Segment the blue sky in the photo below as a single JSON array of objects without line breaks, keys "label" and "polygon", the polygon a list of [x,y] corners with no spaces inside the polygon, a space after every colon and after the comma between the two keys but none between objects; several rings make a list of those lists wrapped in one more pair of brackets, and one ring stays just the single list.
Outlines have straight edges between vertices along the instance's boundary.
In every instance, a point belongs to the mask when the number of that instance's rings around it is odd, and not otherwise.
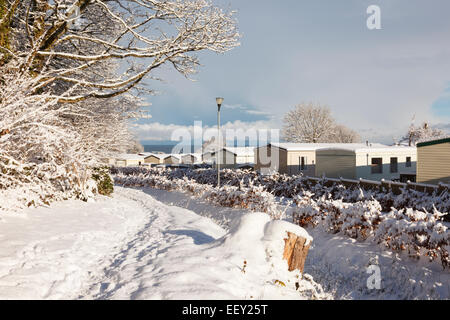
[{"label": "blue sky", "polygon": [[[200,54],[202,66],[192,83],[169,68],[164,68],[157,73],[165,83],[150,82],[151,87],[160,91],[159,95],[149,97],[151,119],[142,121],[137,131],[140,140],[166,140],[172,129],[191,125],[200,119],[205,126],[213,127],[216,122],[215,96],[225,97],[225,105],[221,114],[223,123],[229,126],[281,128],[283,114],[299,103],[313,101],[329,106],[337,121],[354,129],[365,139],[387,143],[402,135],[414,116],[417,124],[426,121],[443,126],[450,124],[450,1],[446,0],[387,0],[383,1],[347,0],[340,1],[330,0],[284,0],[276,1],[253,0],[212,1],[218,5],[237,10],[241,40],[241,46],[223,55],[204,53]],[[373,4],[380,6],[382,30],[370,30],[366,27],[367,7]]]},{"label": "blue sky", "polygon": [[433,103],[432,108],[433,113],[438,117],[448,118],[450,114],[450,85],[441,96]]}]

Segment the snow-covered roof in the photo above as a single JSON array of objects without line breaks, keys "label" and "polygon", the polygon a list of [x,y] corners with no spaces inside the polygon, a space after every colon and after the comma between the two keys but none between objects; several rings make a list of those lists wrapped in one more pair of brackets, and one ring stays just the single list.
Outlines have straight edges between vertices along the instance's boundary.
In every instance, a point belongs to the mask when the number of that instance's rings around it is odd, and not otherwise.
[{"label": "snow-covered roof", "polygon": [[185,156],[182,154],[165,154],[160,156],[162,157],[160,158],[166,159],[172,157],[177,159],[180,160],[182,156]]},{"label": "snow-covered roof", "polygon": [[380,144],[372,144],[372,146],[367,146],[365,143],[360,145],[346,145],[329,147],[325,147],[317,149],[321,151],[328,150],[341,150],[348,151],[356,153],[361,153],[382,152],[407,152],[411,153],[412,152],[416,152],[416,147],[400,146],[388,146]]},{"label": "snow-covered roof", "polygon": [[399,151],[401,150],[406,151],[413,151],[417,148],[413,147],[401,146],[389,146],[378,143],[369,143],[369,146],[365,143],[271,143],[272,146],[289,151],[306,151],[329,150],[343,150],[355,152],[368,152]]},{"label": "snow-covered roof", "polygon": [[[367,147],[366,143],[271,143],[270,145],[283,149],[290,151],[314,151],[319,149],[334,148],[360,148]],[[372,147],[387,147],[384,145],[376,143],[372,143]]]},{"label": "snow-covered roof", "polygon": [[149,152],[141,152],[143,153],[139,153],[138,155],[146,157],[153,155],[153,153]]},{"label": "snow-covered roof", "polygon": [[254,147],[225,147],[223,149],[232,153],[238,156],[254,156]]},{"label": "snow-covered roof", "polygon": [[198,153],[191,153],[187,154],[180,154],[180,156],[184,158],[185,157],[190,156],[194,156],[192,157],[198,158],[202,156],[202,154]]},{"label": "snow-covered roof", "polygon": [[137,154],[120,154],[115,157],[118,160],[143,160],[144,158],[145,157]]},{"label": "snow-covered roof", "polygon": [[151,153],[147,153],[145,156],[145,158],[154,157],[160,159],[164,158],[164,157],[168,155],[164,154],[161,154]]}]

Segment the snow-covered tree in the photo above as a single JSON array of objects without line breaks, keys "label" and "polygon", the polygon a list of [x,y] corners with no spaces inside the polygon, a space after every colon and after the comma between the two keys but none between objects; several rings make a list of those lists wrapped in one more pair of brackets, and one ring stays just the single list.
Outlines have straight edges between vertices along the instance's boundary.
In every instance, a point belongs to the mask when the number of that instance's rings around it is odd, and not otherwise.
[{"label": "snow-covered tree", "polygon": [[[219,53],[223,53],[237,46],[239,37],[233,12],[226,12],[205,0],[168,1],[156,0],[1,0],[9,3],[0,23],[4,36],[2,54],[0,60],[4,62],[14,57],[21,57],[18,69],[39,75],[39,84],[34,92],[42,89],[71,88],[70,94],[58,97],[60,102],[75,102],[91,98],[106,98],[113,97],[137,87],[146,79],[153,79],[152,74],[164,64],[168,64],[187,77],[195,73],[199,62],[196,52],[207,50]],[[113,63],[120,63],[121,74],[102,72]]]},{"label": "snow-covered tree", "polygon": [[29,190],[34,189],[39,196],[47,197],[58,192],[67,193],[85,198],[92,167],[96,166],[102,159],[112,153],[125,151],[133,139],[128,129],[127,123],[136,112],[136,98],[125,95],[111,99],[98,101],[91,99],[76,103],[61,105],[51,93],[29,94],[38,82],[36,78],[22,74],[15,69],[7,70],[4,65],[0,70],[1,80],[8,84],[0,86],[0,133],[0,173],[0,189],[13,191],[24,186]]},{"label": "snow-covered tree", "polygon": [[284,117],[283,138],[289,142],[305,143],[340,142],[344,143],[357,142],[361,139],[358,134],[345,126],[336,124],[329,108],[319,104],[309,103],[307,104],[299,104],[292,110],[287,113]]},{"label": "snow-covered tree", "polygon": [[328,107],[322,106],[318,104],[310,103],[308,104],[300,104],[286,114],[284,118],[285,124],[283,128],[283,135],[285,140],[289,142],[298,142],[313,143],[324,142],[330,134],[330,128],[335,127],[335,122]]},{"label": "snow-covered tree", "polygon": [[438,138],[446,136],[445,135],[444,131],[436,128],[431,127],[426,121],[422,126],[416,126],[412,122],[406,135],[402,139],[402,141],[408,142],[408,146],[412,146],[419,142],[423,140],[433,139]]},{"label": "snow-covered tree", "polygon": [[[203,141],[201,150],[196,150],[196,152],[203,152],[201,153],[210,152],[214,152],[218,149],[218,145],[217,140],[215,136],[214,136],[209,139],[204,141]],[[227,140],[223,138],[225,137],[222,137],[220,145],[221,147],[225,147],[227,146],[226,141]]]},{"label": "snow-covered tree", "polygon": [[333,134],[329,139],[330,142],[343,143],[356,143],[361,142],[361,138],[359,134],[355,131],[345,126],[341,125],[336,125],[334,129],[334,133]]},{"label": "snow-covered tree", "polygon": [[145,79],[154,79],[152,73],[163,65],[170,65],[187,77],[194,73],[199,62],[195,53],[201,51],[226,52],[239,44],[233,12],[226,12],[203,0],[182,1],[128,0],[0,0],[0,173],[0,191],[19,187],[28,184],[35,187],[40,200],[57,192],[77,194],[84,195],[92,167],[109,154],[126,151],[134,144],[135,138],[129,131],[130,124],[136,119],[143,115],[145,106],[138,94],[153,92],[146,88]]},{"label": "snow-covered tree", "polygon": [[132,154],[136,154],[144,152],[144,147],[138,140],[134,140],[131,145],[130,145],[126,151],[128,153]]}]

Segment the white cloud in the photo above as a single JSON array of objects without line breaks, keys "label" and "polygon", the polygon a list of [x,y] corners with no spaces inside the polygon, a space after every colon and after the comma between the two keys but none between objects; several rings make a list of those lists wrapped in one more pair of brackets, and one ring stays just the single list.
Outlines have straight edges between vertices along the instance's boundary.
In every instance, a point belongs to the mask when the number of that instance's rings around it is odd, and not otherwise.
[{"label": "white cloud", "polygon": [[244,109],[243,105],[241,104],[224,104],[223,106],[224,108],[233,110],[240,109]]},{"label": "white cloud", "polygon": [[[188,125],[162,124],[158,122],[153,123],[135,125],[132,130],[137,136],[140,141],[180,141],[180,137],[184,137],[189,134],[193,139],[195,127],[194,124]],[[271,121],[265,121],[245,122],[238,120],[237,121],[224,123],[221,127],[224,133],[236,131],[246,133],[253,131],[254,132],[279,128],[279,124]],[[201,128],[204,140],[206,140],[217,134],[217,126],[202,126]]]}]

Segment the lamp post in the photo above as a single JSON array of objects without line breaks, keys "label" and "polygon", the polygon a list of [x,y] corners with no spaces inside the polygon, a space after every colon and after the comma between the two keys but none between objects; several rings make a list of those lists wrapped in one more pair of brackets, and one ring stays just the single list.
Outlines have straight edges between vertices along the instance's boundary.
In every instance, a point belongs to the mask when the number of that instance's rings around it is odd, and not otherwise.
[{"label": "lamp post", "polygon": [[217,147],[218,145],[217,156],[217,188],[220,188],[220,160],[219,160],[221,144],[220,133],[220,109],[222,104],[224,100],[224,98],[218,97],[217,96],[216,101],[218,108],[217,118],[218,128],[218,142]]}]

